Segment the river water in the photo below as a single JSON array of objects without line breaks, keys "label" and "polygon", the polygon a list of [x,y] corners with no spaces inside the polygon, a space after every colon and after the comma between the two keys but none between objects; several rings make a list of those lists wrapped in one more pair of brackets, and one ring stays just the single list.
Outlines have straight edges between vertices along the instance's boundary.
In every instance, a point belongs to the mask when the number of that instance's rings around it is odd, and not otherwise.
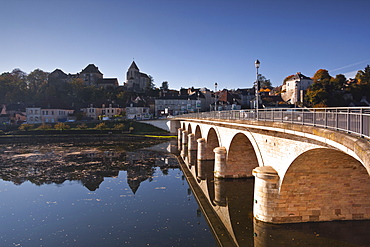
[{"label": "river water", "polygon": [[[200,208],[192,192],[175,156],[167,152],[177,150],[174,145],[151,139],[132,139],[121,142],[111,141],[88,142],[84,143],[63,141],[59,143],[0,144],[0,246],[208,246],[216,246],[219,241],[226,246],[370,246],[370,221],[344,222],[334,222],[276,225],[267,224],[253,220],[252,208],[254,179],[218,180],[213,178],[212,169],[202,171],[196,183],[206,188],[203,193],[210,199],[209,203],[222,219],[236,245],[222,243],[222,237],[214,236]],[[189,165],[184,163],[194,173],[198,164]],[[222,227],[213,224],[215,230]]]},{"label": "river water", "polygon": [[174,156],[165,153],[148,150],[135,150],[132,139],[129,147],[123,143],[91,145],[89,144],[77,145],[70,143],[33,145],[0,145],[0,223],[0,246],[146,246],[216,246],[215,241],[203,217]]}]

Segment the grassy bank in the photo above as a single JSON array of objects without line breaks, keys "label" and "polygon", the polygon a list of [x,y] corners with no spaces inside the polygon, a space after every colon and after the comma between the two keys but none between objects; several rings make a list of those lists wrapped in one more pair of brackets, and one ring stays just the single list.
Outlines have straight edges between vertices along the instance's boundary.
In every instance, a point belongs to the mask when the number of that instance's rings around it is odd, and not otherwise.
[{"label": "grassy bank", "polygon": [[133,121],[121,121],[119,122],[106,122],[84,123],[79,123],[47,125],[29,125],[14,129],[10,131],[0,131],[0,143],[11,142],[17,142],[28,139],[39,139],[46,140],[55,139],[55,141],[61,141],[64,139],[106,139],[117,140],[122,138],[123,136],[129,139],[132,138],[142,137],[147,138],[176,138],[166,131],[149,124]]}]

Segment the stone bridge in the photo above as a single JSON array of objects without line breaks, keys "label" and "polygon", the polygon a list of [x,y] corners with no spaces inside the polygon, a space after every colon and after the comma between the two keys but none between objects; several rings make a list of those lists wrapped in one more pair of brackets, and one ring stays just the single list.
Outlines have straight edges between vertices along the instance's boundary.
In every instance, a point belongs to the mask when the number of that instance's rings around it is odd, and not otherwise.
[{"label": "stone bridge", "polygon": [[216,179],[255,177],[253,215],[258,220],[274,223],[310,222],[316,221],[355,220],[370,219],[370,146],[369,141],[363,138],[341,132],[310,126],[287,123],[239,120],[195,119],[177,118],[172,120],[169,129],[173,132],[177,129],[179,147],[184,158],[197,161],[196,178],[203,179],[206,170],[212,170]]}]

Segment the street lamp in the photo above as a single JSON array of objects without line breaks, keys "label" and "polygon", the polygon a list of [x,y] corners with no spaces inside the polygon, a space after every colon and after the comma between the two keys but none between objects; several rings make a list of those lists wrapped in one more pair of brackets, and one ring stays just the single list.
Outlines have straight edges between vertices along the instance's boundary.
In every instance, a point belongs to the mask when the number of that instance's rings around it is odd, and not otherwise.
[{"label": "street lamp", "polygon": [[218,85],[216,81],[214,85],[215,85],[215,111],[217,111],[217,93],[216,95],[217,89],[217,87]]},{"label": "street lamp", "polygon": [[257,59],[255,62],[256,71],[256,75],[255,92],[255,99],[256,103],[255,107],[256,111],[256,118],[258,121],[258,116],[259,100],[259,87],[258,74],[258,70],[260,66],[260,61]]}]

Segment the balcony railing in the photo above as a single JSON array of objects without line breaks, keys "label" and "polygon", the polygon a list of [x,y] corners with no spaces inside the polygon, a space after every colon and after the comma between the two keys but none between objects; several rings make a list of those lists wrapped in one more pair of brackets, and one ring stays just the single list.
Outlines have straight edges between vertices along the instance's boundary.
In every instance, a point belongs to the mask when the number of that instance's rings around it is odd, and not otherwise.
[{"label": "balcony railing", "polygon": [[245,120],[249,120],[268,121],[281,122],[304,125],[321,127],[353,134],[370,139],[370,107],[363,107],[359,108],[267,108],[258,110],[258,114],[254,109],[243,110],[216,111],[185,114],[177,117],[183,118],[210,119]]}]

